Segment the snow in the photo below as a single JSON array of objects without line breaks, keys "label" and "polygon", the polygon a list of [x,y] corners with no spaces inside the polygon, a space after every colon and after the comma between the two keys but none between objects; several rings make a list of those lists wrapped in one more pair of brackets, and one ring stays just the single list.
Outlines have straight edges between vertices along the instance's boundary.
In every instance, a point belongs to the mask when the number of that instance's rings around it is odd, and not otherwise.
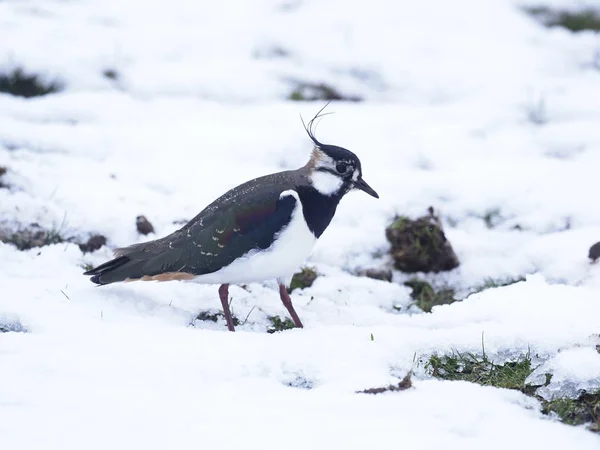
[{"label": "snow", "polygon": [[595,348],[588,347],[572,348],[559,353],[555,356],[542,364],[529,377],[534,383],[547,373],[553,375],[550,384],[539,389],[537,393],[546,399],[564,398],[563,397],[577,398],[582,391],[592,392],[600,388],[600,379],[598,375],[600,372],[600,358],[598,358],[598,352]]},{"label": "snow", "polygon": [[[553,373],[552,383],[541,391],[547,398],[599,387],[600,264],[590,264],[586,250],[600,239],[600,213],[595,196],[600,155],[599,71],[592,64],[599,43],[597,34],[545,28],[519,9],[529,2],[496,0],[338,2],[334,1],[187,2],[182,0],[133,2],[87,0],[4,2],[0,10],[0,72],[19,67],[65,85],[63,92],[29,100],[0,94],[0,165],[10,169],[2,180],[11,187],[0,189],[0,223],[15,227],[34,223],[85,240],[92,232],[106,235],[109,246],[84,256],[75,244],[58,244],[25,251],[0,243],[0,324],[17,332],[0,333],[0,448],[159,448],[198,445],[208,448],[385,448],[598,449],[599,437],[580,427],[569,427],[541,414],[539,402],[516,392],[430,378],[417,362],[433,353],[483,350],[498,363],[530,351],[539,367],[531,378]],[[361,158],[364,179],[381,195],[377,200],[361,192],[348,193],[308,261],[321,275],[311,287],[291,294],[305,328],[267,335],[268,315],[287,316],[273,282],[230,288],[233,312],[243,323],[229,334],[223,322],[193,321],[199,311],[219,310],[217,287],[183,282],[123,284],[97,288],[82,274],[85,264],[98,265],[111,257],[111,249],[170,233],[228,189],[254,177],[304,164],[312,148],[298,117],[311,118],[324,103],[286,101],[298,82],[328,83],[345,94],[363,96],[365,102],[332,102],[316,134],[321,142],[347,147]],[[453,286],[466,299],[421,314],[401,282],[407,275],[395,272],[395,284],[356,276],[359,270],[387,263],[384,228],[395,214],[422,215],[430,205],[438,210],[461,265],[450,273],[423,276],[436,284]],[[392,383],[414,368],[413,389],[374,396],[355,392]],[[466,296],[489,278],[503,280],[527,275],[526,281]],[[157,233],[144,238],[136,233],[135,218],[142,213],[150,219]],[[488,228],[481,217],[495,210],[495,228]],[[101,75],[108,68],[119,73],[114,81]]]}]

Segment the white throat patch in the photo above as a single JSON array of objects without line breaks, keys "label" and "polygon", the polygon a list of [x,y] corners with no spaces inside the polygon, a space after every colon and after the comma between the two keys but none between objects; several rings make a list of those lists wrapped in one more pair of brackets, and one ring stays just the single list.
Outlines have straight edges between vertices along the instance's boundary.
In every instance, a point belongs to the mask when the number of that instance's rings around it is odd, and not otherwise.
[{"label": "white throat patch", "polygon": [[313,186],[318,192],[324,195],[330,196],[337,193],[343,185],[343,182],[341,178],[331,173],[317,170],[314,170],[310,176],[310,179]]}]

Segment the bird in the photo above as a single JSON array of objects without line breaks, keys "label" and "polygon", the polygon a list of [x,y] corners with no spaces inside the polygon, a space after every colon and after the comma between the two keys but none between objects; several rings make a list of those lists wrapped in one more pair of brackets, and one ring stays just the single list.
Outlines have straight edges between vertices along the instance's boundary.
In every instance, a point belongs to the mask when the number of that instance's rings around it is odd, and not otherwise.
[{"label": "bird", "polygon": [[105,285],[118,282],[186,280],[202,284],[219,284],[218,292],[228,330],[235,331],[228,300],[230,285],[277,280],[280,298],[297,328],[303,328],[303,324],[295,310],[287,289],[295,272],[310,255],[315,244],[331,223],[340,200],[351,190],[360,190],[378,199],[378,193],[363,179],[361,161],[354,153],[340,146],[323,144],[315,136],[316,121],[329,113],[322,113],[327,104],[306,124],[301,118],[303,126],[312,143],[312,151],[307,164],[295,170],[287,170],[252,179],[230,190],[215,200],[181,228],[164,237],[115,249],[113,259],[85,272],[96,285]]}]

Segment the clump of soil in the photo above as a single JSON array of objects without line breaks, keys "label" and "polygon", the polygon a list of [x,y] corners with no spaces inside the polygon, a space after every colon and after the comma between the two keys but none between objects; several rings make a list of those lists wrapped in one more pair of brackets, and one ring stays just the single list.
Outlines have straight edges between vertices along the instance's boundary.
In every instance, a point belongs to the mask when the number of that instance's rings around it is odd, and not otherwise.
[{"label": "clump of soil", "polygon": [[9,186],[7,184],[3,182],[2,177],[6,174],[8,170],[6,167],[2,166],[0,166],[0,188],[5,188]]},{"label": "clump of soil", "polygon": [[385,281],[392,282],[392,272],[390,269],[382,268],[371,268],[366,270],[361,274],[369,278]]},{"label": "clump of soil", "polygon": [[591,261],[595,263],[600,257],[600,242],[597,242],[590,247],[589,251],[588,256]]},{"label": "clump of soil", "polygon": [[385,387],[371,388],[356,392],[358,393],[375,394],[379,394],[388,392],[403,391],[412,388],[412,370],[397,384],[391,385]]},{"label": "clump of soil", "polygon": [[96,235],[91,236],[85,244],[79,244],[80,250],[84,253],[90,253],[95,251],[106,245],[107,241],[106,237],[101,235],[96,234]]},{"label": "clump of soil", "polygon": [[414,220],[404,216],[397,216],[386,230],[386,236],[391,245],[391,255],[393,259],[395,268],[401,271],[409,273],[422,272],[435,272],[448,271],[458,267],[459,261],[450,243],[445,236],[440,220],[434,213],[433,208],[429,208],[429,214]]},{"label": "clump of soil", "polygon": [[141,215],[136,217],[136,227],[138,232],[143,235],[147,235],[151,233],[154,233],[154,228],[150,221],[143,215]]}]

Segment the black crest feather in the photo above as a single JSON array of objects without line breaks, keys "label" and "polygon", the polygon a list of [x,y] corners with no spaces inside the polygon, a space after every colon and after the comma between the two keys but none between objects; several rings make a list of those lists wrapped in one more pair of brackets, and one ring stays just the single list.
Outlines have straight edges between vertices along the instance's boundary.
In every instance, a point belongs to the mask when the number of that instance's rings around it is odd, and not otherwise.
[{"label": "black crest feather", "polygon": [[307,124],[304,121],[301,115],[300,116],[303,125],[308,135],[313,142],[317,147],[323,147],[323,144],[318,141],[315,135],[316,129],[319,122],[324,116],[331,114],[334,112],[323,113],[324,109],[332,102],[330,101],[325,104]]}]

